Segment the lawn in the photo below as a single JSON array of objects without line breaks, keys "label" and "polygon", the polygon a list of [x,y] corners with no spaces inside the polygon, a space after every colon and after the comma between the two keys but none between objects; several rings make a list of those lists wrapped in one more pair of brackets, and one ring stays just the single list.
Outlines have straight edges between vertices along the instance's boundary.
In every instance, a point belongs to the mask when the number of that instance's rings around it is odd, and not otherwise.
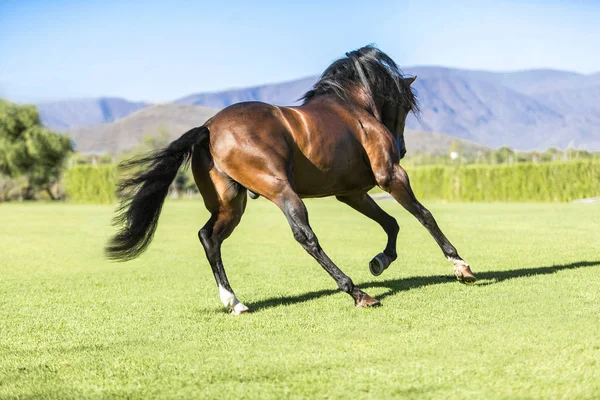
[{"label": "lawn", "polygon": [[399,259],[379,277],[370,276],[367,262],[384,247],[384,234],[377,225],[333,199],[307,200],[312,225],[328,255],[365,291],[382,301],[384,307],[356,310],[350,297],[335,290],[335,282],[295,243],[283,215],[271,204],[262,199],[251,201],[240,226],[224,244],[223,257],[233,289],[252,312],[238,317],[227,314],[220,303],[215,282],[196,235],[208,216],[201,201],[167,202],[153,244],[140,258],[123,264],[104,261],[101,247],[112,231],[109,223],[113,207],[59,204],[0,204],[0,398],[274,398],[598,398],[600,394],[600,204],[427,204],[444,231],[480,279],[474,286],[463,286],[452,279],[452,268],[427,232],[397,204],[388,201],[380,204],[400,221]]}]

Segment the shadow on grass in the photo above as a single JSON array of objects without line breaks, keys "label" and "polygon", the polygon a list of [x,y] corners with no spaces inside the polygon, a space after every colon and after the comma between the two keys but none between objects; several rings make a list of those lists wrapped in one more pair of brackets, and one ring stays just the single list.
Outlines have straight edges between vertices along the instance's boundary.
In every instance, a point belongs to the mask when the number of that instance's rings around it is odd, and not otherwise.
[{"label": "shadow on grass", "polygon": [[[600,266],[600,260],[598,261],[582,261],[559,265],[549,266],[537,268],[526,268],[520,269],[499,271],[475,272],[479,282],[475,283],[474,286],[483,286],[492,285],[510,279],[552,274],[561,271],[589,267]],[[377,296],[378,301],[401,292],[428,286],[449,283],[455,283],[457,279],[453,276],[446,275],[444,276],[421,276],[387,280],[381,281],[374,281],[364,282],[358,285],[362,289],[375,288],[386,288],[390,290]],[[269,298],[261,301],[246,303],[253,312],[279,306],[296,304],[310,301],[314,299],[329,296],[338,293],[340,290],[322,290],[307,293],[300,295]]]}]

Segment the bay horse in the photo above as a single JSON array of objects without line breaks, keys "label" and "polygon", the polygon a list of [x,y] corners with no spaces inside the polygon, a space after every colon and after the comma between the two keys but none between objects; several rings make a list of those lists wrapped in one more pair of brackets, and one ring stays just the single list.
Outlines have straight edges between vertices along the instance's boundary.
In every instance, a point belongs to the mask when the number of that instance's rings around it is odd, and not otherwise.
[{"label": "bay horse", "polygon": [[129,260],[144,252],[152,239],[164,201],[180,167],[190,161],[195,181],[211,217],[197,233],[217,283],[221,301],[234,315],[247,312],[248,308],[238,300],[228,281],[221,256],[221,245],[239,223],[246,208],[248,193],[252,199],[261,196],[276,204],[286,217],[295,238],[335,281],[340,289],[352,297],[357,307],[377,306],[379,302],[361,290],[334,263],[323,250],[309,223],[308,214],[302,198],[333,196],[379,224],[388,236],[385,249],[368,263],[371,273],[378,276],[397,258],[396,243],[399,227],[395,219],[380,208],[367,192],[376,185],[390,194],[428,230],[453,266],[454,273],[460,283],[473,283],[476,279],[468,265],[441,231],[431,213],[415,198],[406,171],[398,164],[406,152],[403,134],[407,115],[419,110],[411,85],[417,77],[405,77],[391,58],[375,46],[369,45],[348,53],[330,65],[303,98],[300,107],[281,107],[259,102],[245,102],[232,105],[220,111],[203,125],[190,130],[165,148],[121,164],[126,168],[134,167],[137,173],[121,182],[117,191],[122,200],[114,221],[121,228],[106,247],[107,257],[117,260]]}]

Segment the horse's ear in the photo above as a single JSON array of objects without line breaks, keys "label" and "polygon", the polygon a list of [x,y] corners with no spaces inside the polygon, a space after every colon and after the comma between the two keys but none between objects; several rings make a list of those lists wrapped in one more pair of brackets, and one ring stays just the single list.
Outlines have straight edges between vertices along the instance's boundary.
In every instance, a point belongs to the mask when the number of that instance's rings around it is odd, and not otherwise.
[{"label": "horse's ear", "polygon": [[405,82],[408,83],[409,86],[413,84],[412,83],[416,80],[417,76],[415,74],[415,76],[407,78],[404,78]]}]

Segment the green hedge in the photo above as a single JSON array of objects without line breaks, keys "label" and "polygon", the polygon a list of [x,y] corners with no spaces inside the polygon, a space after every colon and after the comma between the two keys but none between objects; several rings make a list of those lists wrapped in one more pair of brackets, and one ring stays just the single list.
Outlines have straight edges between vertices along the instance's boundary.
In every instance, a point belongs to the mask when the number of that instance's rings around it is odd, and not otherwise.
[{"label": "green hedge", "polygon": [[432,166],[407,168],[413,189],[417,197],[423,199],[438,199],[452,201],[521,201],[564,202],[587,197],[600,197],[600,161],[570,161],[533,164],[526,163],[507,165]]},{"label": "green hedge", "polygon": [[[468,201],[521,201],[564,202],[587,197],[600,197],[600,161],[570,161],[533,164],[527,163],[508,165],[429,166],[407,168],[413,189],[419,199],[427,200]],[[114,193],[118,177],[118,168],[114,165],[84,165],[69,168],[65,175],[65,190],[70,201],[84,203],[114,203],[116,199]]]},{"label": "green hedge", "polygon": [[80,203],[112,203],[116,202],[115,191],[118,178],[118,168],[112,164],[106,165],[80,165],[69,168],[66,172],[64,178],[65,191],[69,201]]}]

